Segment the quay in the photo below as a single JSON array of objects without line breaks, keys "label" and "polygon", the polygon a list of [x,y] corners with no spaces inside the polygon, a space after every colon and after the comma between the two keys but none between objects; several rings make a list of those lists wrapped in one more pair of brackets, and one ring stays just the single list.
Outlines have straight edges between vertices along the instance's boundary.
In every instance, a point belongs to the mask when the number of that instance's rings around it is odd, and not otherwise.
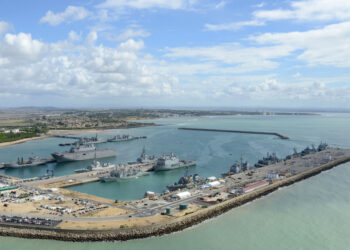
[{"label": "quay", "polygon": [[216,132],[222,132],[235,133],[239,133],[256,134],[269,135],[273,135],[278,137],[282,139],[289,139],[289,137],[276,132],[269,132],[253,131],[235,130],[228,130],[214,129],[196,128],[192,128],[180,127],[179,130],[188,130],[199,131]]},{"label": "quay", "polygon": [[[31,180],[27,179],[21,180],[18,184],[29,187],[39,187],[37,186],[44,187],[42,186],[49,187],[55,187],[60,188],[74,186],[98,181],[100,177],[108,175],[113,169],[108,170],[96,170],[82,173],[78,173],[69,175],[54,177],[45,179]],[[132,167],[141,167],[142,171],[147,172],[152,171],[154,164],[146,164],[137,163],[133,164],[126,165]]]},{"label": "quay", "polygon": [[[42,182],[38,182],[33,186],[27,187],[34,192],[41,192],[48,189],[55,189],[49,199],[45,199],[38,203],[34,196],[25,197],[29,200],[34,202],[26,202],[23,206],[26,212],[21,213],[22,217],[32,217],[35,212],[35,217],[48,219],[54,223],[58,219],[63,220],[58,225],[49,227],[18,225],[16,221],[11,224],[4,224],[0,222],[0,235],[69,241],[103,241],[128,240],[162,235],[182,230],[224,213],[233,208],[240,206],[277,190],[281,187],[287,186],[325,171],[342,164],[350,161],[350,149],[327,148],[302,155],[294,156],[272,164],[235,174],[213,181],[208,180],[207,184],[187,188],[178,192],[151,196],[133,201],[101,201],[97,203],[98,197],[89,196],[84,198],[84,194],[59,188],[60,183],[54,181],[51,187]],[[0,207],[0,214],[8,216],[17,216],[19,210],[12,211],[18,206],[17,199],[9,193],[1,198],[9,204],[5,207]],[[22,193],[28,194],[24,182],[20,188]],[[59,210],[61,214],[57,216],[57,212],[51,212],[53,208]],[[58,199],[61,207],[56,206]],[[58,178],[68,178],[63,176]],[[217,185],[207,185],[216,183]]]}]

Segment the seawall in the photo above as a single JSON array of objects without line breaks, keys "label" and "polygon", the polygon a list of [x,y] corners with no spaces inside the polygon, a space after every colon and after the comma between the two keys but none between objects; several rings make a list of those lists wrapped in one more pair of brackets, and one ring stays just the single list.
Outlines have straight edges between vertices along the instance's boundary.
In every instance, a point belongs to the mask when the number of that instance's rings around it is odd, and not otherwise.
[{"label": "seawall", "polygon": [[290,138],[286,136],[276,132],[267,132],[253,131],[235,130],[228,130],[214,129],[196,128],[191,128],[181,127],[177,129],[184,130],[202,131],[213,132],[222,132],[235,133],[239,133],[256,134],[269,135],[273,135],[278,137],[282,139],[288,139]]},{"label": "seawall", "polygon": [[68,230],[49,228],[23,227],[19,225],[0,225],[0,236],[11,236],[27,238],[46,239],[69,241],[110,241],[119,240],[121,241],[163,235],[182,230],[224,213],[231,209],[242,205],[246,203],[268,194],[276,190],[281,187],[290,185],[294,183],[308,178],[339,165],[350,161],[350,155],[337,160],[327,163],[291,177],[279,181],[254,191],[231,199],[210,207],[198,211],[181,218],[178,218],[166,223],[159,224],[151,226],[113,230],[96,231],[72,230]]}]

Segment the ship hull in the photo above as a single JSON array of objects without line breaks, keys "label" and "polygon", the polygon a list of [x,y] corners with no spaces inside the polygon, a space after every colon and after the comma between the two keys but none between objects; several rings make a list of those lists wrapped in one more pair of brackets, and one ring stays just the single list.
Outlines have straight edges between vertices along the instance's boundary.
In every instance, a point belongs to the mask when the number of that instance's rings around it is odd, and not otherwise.
[{"label": "ship hull", "polygon": [[85,152],[65,153],[53,153],[52,155],[57,162],[66,162],[79,161],[103,158],[115,157],[116,153],[112,150],[100,150],[95,151],[95,150],[91,152]]},{"label": "ship hull", "polygon": [[170,166],[162,165],[158,165],[154,166],[154,171],[166,171],[180,168],[187,167],[191,167],[196,165],[197,164],[193,161],[189,161],[187,162],[181,162],[178,164],[174,166],[175,165]]}]

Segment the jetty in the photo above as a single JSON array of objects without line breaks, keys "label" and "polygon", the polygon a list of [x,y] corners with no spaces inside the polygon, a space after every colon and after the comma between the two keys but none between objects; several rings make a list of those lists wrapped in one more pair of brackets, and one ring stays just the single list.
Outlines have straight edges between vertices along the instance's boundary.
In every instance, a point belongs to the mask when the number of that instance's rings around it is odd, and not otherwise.
[{"label": "jetty", "polygon": [[197,128],[193,128],[181,127],[177,129],[184,130],[200,131],[213,132],[220,132],[235,133],[239,133],[254,134],[271,135],[277,136],[278,137],[282,139],[289,139],[289,137],[276,132],[270,132],[254,131],[236,130],[231,130],[215,129]]}]

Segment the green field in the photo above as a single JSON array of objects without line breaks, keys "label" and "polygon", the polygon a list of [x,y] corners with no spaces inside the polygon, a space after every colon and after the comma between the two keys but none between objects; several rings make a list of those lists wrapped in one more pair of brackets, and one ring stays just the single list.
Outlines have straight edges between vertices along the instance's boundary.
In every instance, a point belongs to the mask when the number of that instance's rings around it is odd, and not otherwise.
[{"label": "green field", "polygon": [[0,143],[4,142],[8,142],[15,141],[22,139],[35,137],[40,135],[40,133],[46,132],[36,128],[27,128],[22,130],[25,130],[19,133],[14,133],[12,132],[8,133],[0,132]]}]

